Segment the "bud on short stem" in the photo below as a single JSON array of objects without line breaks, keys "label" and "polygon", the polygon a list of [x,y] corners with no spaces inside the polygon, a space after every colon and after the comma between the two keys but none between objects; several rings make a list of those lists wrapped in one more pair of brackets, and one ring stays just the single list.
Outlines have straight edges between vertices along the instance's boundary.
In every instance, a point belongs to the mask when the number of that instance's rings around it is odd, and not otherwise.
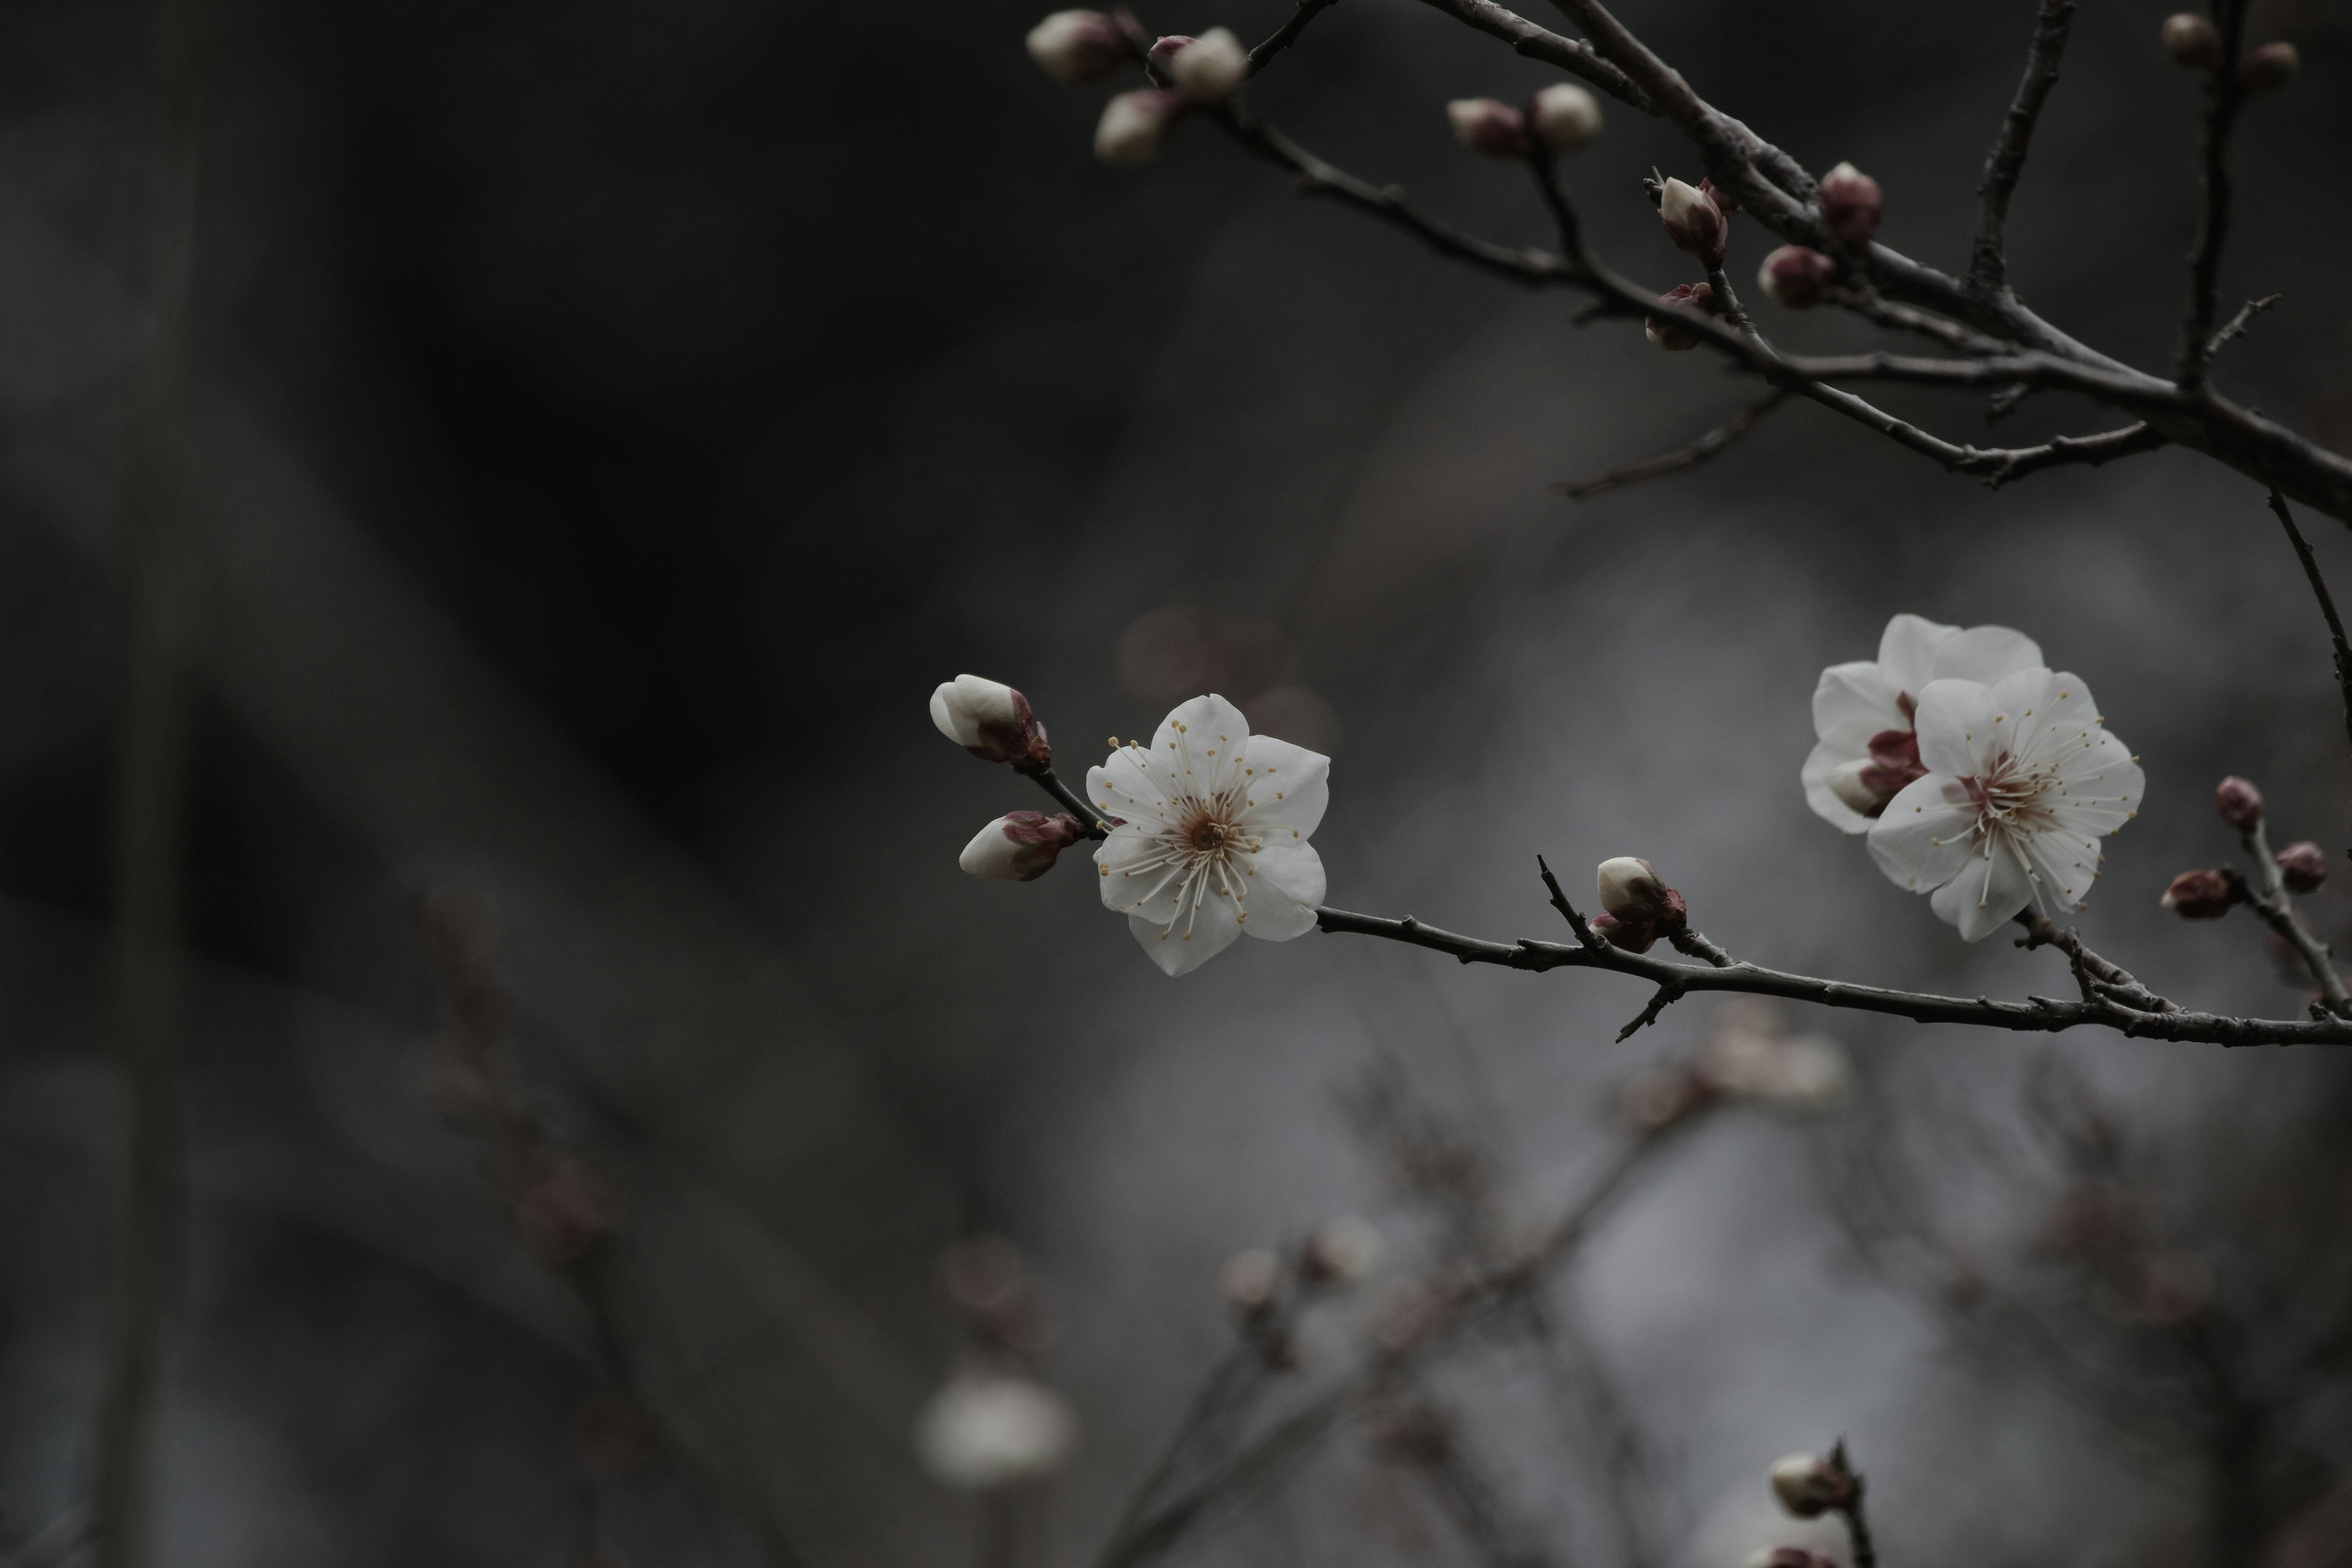
[{"label": "bud on short stem", "polygon": [[1822,178],[1817,191],[1825,226],[1843,242],[1857,247],[1868,244],[1878,230],[1883,214],[1883,194],[1879,184],[1849,163],[1841,163]]},{"label": "bud on short stem", "polygon": [[929,702],[930,717],[940,732],[982,760],[1034,768],[1047,766],[1052,759],[1044,726],[1036,721],[1024,694],[1003,684],[967,673],[937,687]]},{"label": "bud on short stem", "polygon": [[987,879],[1030,881],[1043,876],[1054,867],[1060,851],[1084,836],[1084,827],[1067,812],[1050,816],[1033,810],[1016,810],[993,820],[976,834],[959,857],[959,865],[966,873]]},{"label": "bud on short stem", "polygon": [[1255,1248],[1234,1255],[1222,1267],[1219,1276],[1219,1290],[1230,1310],[1244,1320],[1261,1316],[1271,1310],[1279,1296],[1284,1270],[1280,1258],[1269,1250]]},{"label": "bud on short stem", "polygon": [[1727,247],[1727,220],[1711,193],[1672,177],[1664,182],[1659,192],[1659,214],[1668,236],[1676,247],[1710,268],[1721,267]]},{"label": "bud on short stem", "polygon": [[1603,123],[1602,109],[1595,96],[1579,84],[1563,82],[1547,86],[1534,96],[1527,116],[1539,142],[1555,153],[1574,154],[1591,143],[1598,137]]},{"label": "bud on short stem", "polygon": [[[1696,347],[1701,339],[1699,334],[1665,319],[1652,317],[1644,320],[1644,336],[1653,343],[1668,352],[1684,352]],[[1658,299],[1661,304],[1684,311],[1711,315],[1719,314],[1711,284],[1679,285]]]},{"label": "bud on short stem", "polygon": [[1837,271],[1836,262],[1824,253],[1803,247],[1784,246],[1769,254],[1759,271],[1759,285],[1763,293],[1780,306],[1793,310],[1810,309],[1820,302]]},{"label": "bud on short stem", "polygon": [[1662,935],[1669,936],[1686,929],[1686,910],[1681,895],[1662,882],[1648,860],[1620,856],[1601,863],[1596,871],[1596,892],[1603,912],[1591,922],[1592,930],[1614,945],[1630,952],[1643,952]]},{"label": "bud on short stem", "polygon": [[1770,1483],[1775,1496],[1789,1514],[1801,1519],[1815,1518],[1831,1510],[1846,1507],[1854,1502],[1858,1490],[1856,1479],[1839,1456],[1822,1457],[1808,1454],[1793,1454],[1778,1460],[1771,1468]]},{"label": "bud on short stem", "polygon": [[[1179,47],[1166,61],[1166,68],[1178,90],[1195,104],[1218,105],[1231,98],[1249,74],[1248,56],[1230,29],[1217,27]],[[1156,45],[1152,54],[1156,60],[1160,55]]]},{"label": "bud on short stem", "polygon": [[1113,166],[1132,167],[1147,163],[1158,156],[1169,134],[1187,106],[1187,100],[1179,92],[1156,89],[1139,89],[1118,95],[1106,105],[1096,132],[1094,150],[1098,160]]},{"label": "bud on short stem", "polygon": [[2179,873],[2159,899],[2160,905],[2186,920],[2210,920],[2222,918],[2240,899],[2242,885],[2222,869],[2200,868]]},{"label": "bud on short stem", "polygon": [[1491,98],[1452,100],[1445,109],[1455,137],[1462,146],[1486,156],[1500,159],[1524,158],[1531,148],[1526,117],[1517,110]]},{"label": "bud on short stem", "polygon": [[1076,9],[1055,12],[1043,19],[1028,33],[1025,45],[1033,59],[1051,79],[1065,85],[1078,85],[1102,79],[1117,70],[1129,57],[1129,46],[1109,16],[1094,10]]},{"label": "bud on short stem", "polygon": [[2239,65],[2238,77],[2241,87],[2249,93],[2259,93],[2284,86],[2298,73],[2300,62],[2298,51],[2293,44],[2281,41],[2263,45],[2250,52]]},{"label": "bud on short stem", "polygon": [[2298,841],[2279,850],[2274,857],[2284,884],[2289,891],[2300,895],[2315,892],[2326,881],[2330,869],[2330,862],[2325,850],[2314,841]]},{"label": "bud on short stem", "polygon": [[2176,64],[2186,69],[2210,71],[2222,63],[2222,40],[2217,28],[2207,16],[2194,13],[2179,13],[2166,18],[2160,28],[2161,44]]},{"label": "bud on short stem", "polygon": [[2261,792],[2250,781],[2232,775],[2224,778],[2217,787],[2215,798],[2217,812],[2225,824],[2242,832],[2251,831],[2263,821],[2263,801]]}]

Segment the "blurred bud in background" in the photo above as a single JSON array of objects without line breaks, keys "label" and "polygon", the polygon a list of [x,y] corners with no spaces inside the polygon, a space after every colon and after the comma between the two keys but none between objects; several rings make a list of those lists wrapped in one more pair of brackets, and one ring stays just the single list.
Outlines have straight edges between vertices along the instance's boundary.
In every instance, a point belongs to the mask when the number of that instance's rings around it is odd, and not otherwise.
[{"label": "blurred bud in background", "polygon": [[1074,9],[1051,13],[1027,34],[1026,47],[1034,61],[1053,79],[1065,85],[1077,85],[1099,79],[1115,72],[1129,57],[1128,45],[1110,17],[1096,10]]}]

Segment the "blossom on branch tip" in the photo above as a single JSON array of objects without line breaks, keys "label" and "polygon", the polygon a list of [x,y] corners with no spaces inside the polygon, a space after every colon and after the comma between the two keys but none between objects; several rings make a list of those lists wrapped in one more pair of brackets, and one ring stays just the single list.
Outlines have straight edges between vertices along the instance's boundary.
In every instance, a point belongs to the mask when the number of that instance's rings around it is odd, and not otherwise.
[{"label": "blossom on branch tip", "polygon": [[1075,1414],[1060,1394],[1026,1376],[992,1370],[971,1369],[957,1373],[927,1403],[918,1415],[914,1439],[918,1458],[934,1479],[958,1490],[986,1491],[1045,1477],[1059,1469],[1076,1446],[1078,1427]]},{"label": "blossom on branch tip", "polygon": [[1815,1518],[1832,1509],[1844,1507],[1854,1500],[1857,1489],[1854,1478],[1843,1462],[1810,1454],[1792,1454],[1775,1462],[1770,1470],[1770,1484],[1776,1498],[1790,1515],[1802,1519]]},{"label": "blossom on branch tip", "polygon": [[1728,227],[1727,218],[1711,193],[1670,177],[1659,190],[1658,211],[1670,240],[1679,249],[1710,268],[1721,267],[1727,250]]},{"label": "blossom on branch tip", "polygon": [[1864,246],[1874,237],[1883,216],[1883,193],[1878,183],[1848,162],[1838,164],[1819,183],[1818,195],[1824,225],[1834,236],[1851,245]]},{"label": "blossom on branch tip", "polygon": [[[1703,283],[1678,285],[1659,298],[1659,304],[1683,311],[1711,316],[1720,314],[1711,284]],[[1644,335],[1650,342],[1668,352],[1685,352],[1696,347],[1701,340],[1700,335],[1669,320],[1651,316],[1644,319]]]},{"label": "blossom on branch tip", "polygon": [[1166,62],[1167,70],[1178,89],[1194,103],[1215,105],[1231,98],[1249,74],[1249,58],[1231,30],[1218,26],[1177,48]]},{"label": "blossom on branch tip", "polygon": [[1051,79],[1064,85],[1078,85],[1098,79],[1117,70],[1130,56],[1128,44],[1112,20],[1098,11],[1071,8],[1048,15],[1027,33],[1026,47],[1033,59]]},{"label": "blossom on branch tip", "polygon": [[1835,260],[1822,252],[1800,246],[1782,246],[1767,256],[1759,270],[1759,285],[1763,293],[1776,303],[1791,310],[1809,309],[1819,303],[1837,270]]},{"label": "blossom on branch tip", "polygon": [[929,716],[940,732],[982,760],[1039,768],[1051,762],[1045,727],[1035,720],[1025,696],[1011,687],[968,673],[937,687],[929,701]]},{"label": "blossom on branch tip", "polygon": [[1526,157],[1530,146],[1526,117],[1517,109],[1491,98],[1452,100],[1445,108],[1455,138],[1464,147],[1490,157],[1504,159]]},{"label": "blossom on branch tip", "polygon": [[1930,681],[1917,698],[1916,730],[1920,763],[1927,771],[1894,796],[1869,831],[1869,848],[1884,872],[1902,888],[1930,894],[1933,910],[1969,942],[1981,941],[2030,905],[2044,910],[2079,909],[2099,870],[2100,839],[2134,816],[2145,787],[2144,774],[2123,743],[2106,731],[2092,695],[2078,676],[2037,667],[2007,676],[1994,684],[1951,679]]},{"label": "blossom on branch tip", "polygon": [[1116,96],[1106,105],[1095,136],[1094,150],[1097,160],[1115,166],[1139,166],[1158,156],[1168,134],[1188,104],[1182,93],[1149,88],[1134,89]]},{"label": "blossom on branch tip", "polygon": [[1139,945],[1171,976],[1187,973],[1242,935],[1285,942],[1313,929],[1325,889],[1325,869],[1309,839],[1328,803],[1328,757],[1269,736],[1250,734],[1243,714],[1220,695],[1191,699],[1168,714],[1150,742],[1129,742],[1088,773],[1087,794],[1098,810],[1118,820],[1096,853],[1105,906],[1126,914]]},{"label": "blossom on branch tip", "polygon": [[2241,885],[2221,869],[2200,868],[2179,873],[2159,899],[2160,906],[2187,920],[2210,920],[2222,918],[2238,900]]},{"label": "blossom on branch tip", "polygon": [[2294,44],[2281,41],[2263,45],[2250,52],[2238,66],[2238,78],[2241,87],[2248,92],[2262,92],[2284,86],[2298,73],[2300,62],[2299,53]]},{"label": "blossom on branch tip", "polygon": [[1560,82],[1543,88],[1532,99],[1528,115],[1538,142],[1555,153],[1576,153],[1590,144],[1600,135],[1603,121],[1602,108],[1594,94],[1574,82]]},{"label": "blossom on branch tip", "polygon": [[988,879],[1027,881],[1036,879],[1053,868],[1060,851],[1082,837],[1085,829],[1069,813],[1048,815],[1032,810],[1016,810],[993,820],[976,834],[959,857],[960,868],[973,876]]},{"label": "blossom on branch tip", "polygon": [[2258,788],[2249,781],[2234,774],[2224,778],[2216,787],[2215,801],[2217,813],[2226,825],[2242,832],[2251,831],[2262,822],[2263,811],[2263,797]]},{"label": "blossom on branch tip", "polygon": [[2212,70],[2222,62],[2222,41],[2219,31],[2210,18],[2200,14],[2184,12],[2170,16],[2161,24],[2160,37],[2163,47],[2175,63],[2187,69]]},{"label": "blossom on branch tip", "polygon": [[2330,863],[2326,851],[2314,841],[2297,841],[2277,851],[2274,859],[2280,870],[2284,884],[2289,891],[2300,895],[2315,892],[2325,883],[2330,869]]},{"label": "blossom on branch tip", "polygon": [[1679,892],[1663,883],[1649,860],[1630,857],[1616,857],[1600,863],[1596,870],[1596,897],[1603,911],[1591,921],[1591,929],[1617,948],[1636,953],[1647,951],[1660,936],[1682,931],[1686,926],[1686,907]]},{"label": "blossom on branch tip", "polygon": [[1877,659],[1835,665],[1823,670],[1811,702],[1818,742],[1800,773],[1809,803],[1817,814],[1847,834],[1866,833],[1895,794],[1924,773],[1913,725],[1917,696],[1931,680],[1950,678],[1990,683],[2042,663],[2042,650],[2030,637],[2002,626],[1958,628],[1904,613],[1890,619],[1883,634]]}]

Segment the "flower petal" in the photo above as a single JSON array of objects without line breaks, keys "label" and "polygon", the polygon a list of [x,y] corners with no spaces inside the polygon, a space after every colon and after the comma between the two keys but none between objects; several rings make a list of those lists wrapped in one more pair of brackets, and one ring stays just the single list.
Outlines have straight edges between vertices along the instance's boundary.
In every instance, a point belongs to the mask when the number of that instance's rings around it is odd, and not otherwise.
[{"label": "flower petal", "polygon": [[1242,760],[1244,805],[1238,820],[1257,830],[1271,849],[1276,842],[1296,843],[1313,834],[1328,807],[1329,757],[1270,736],[1251,735]]},{"label": "flower petal", "polygon": [[1879,672],[1891,692],[1907,693],[1916,698],[1935,677],[1934,659],[1937,650],[1959,631],[1958,627],[1930,621],[1916,615],[1903,614],[1892,617],[1883,634],[1878,658]]},{"label": "flower petal", "polygon": [[1891,800],[1883,815],[1869,829],[1868,846],[1875,862],[1891,880],[1911,891],[1925,892],[1948,882],[1977,858],[1973,841],[1978,812],[1964,787],[1949,773],[1930,773],[1908,784]]},{"label": "flower petal", "polygon": [[1165,973],[1172,977],[1187,973],[1231,944],[1244,930],[1232,902],[1213,891],[1202,900],[1200,908],[1171,922],[1130,915],[1130,929],[1139,945]]},{"label": "flower petal", "polygon": [[1211,694],[1188,700],[1171,711],[1160,727],[1150,748],[1157,772],[1166,780],[1166,791],[1171,799],[1189,795],[1203,799],[1214,796],[1221,785],[1221,775],[1229,763],[1237,763],[1248,738],[1247,722],[1238,709],[1220,695]]},{"label": "flower petal", "polygon": [[1864,754],[1871,736],[1890,729],[1909,729],[1911,721],[1895,702],[1896,690],[1885,680],[1879,666],[1866,660],[1832,666],[1822,671],[1812,700],[1812,713],[1819,740],[1840,746],[1839,762],[1853,760]]},{"label": "flower petal", "polygon": [[1111,910],[1157,919],[1163,923],[1174,917],[1181,872],[1168,853],[1163,838],[1131,825],[1115,828],[1097,848],[1095,856],[1103,902]]},{"label": "flower petal", "polygon": [[1984,626],[1960,630],[1937,647],[1931,658],[1931,679],[1963,679],[1990,685],[2016,672],[2042,666],[2045,661],[2037,642],[2005,626]]},{"label": "flower petal", "polygon": [[1985,772],[1985,761],[1996,744],[1995,720],[2000,711],[1993,706],[1992,689],[1978,682],[1948,679],[1928,683],[1916,693],[1918,701],[1916,726],[1920,746],[1920,761],[1931,773],[1971,777]]},{"label": "flower petal", "polygon": [[1088,769],[1086,795],[1100,812],[1153,827],[1169,825],[1173,816],[1169,787],[1172,769],[1138,743],[1115,749],[1104,764]]},{"label": "flower petal", "polygon": [[1255,855],[1244,930],[1252,936],[1272,941],[1287,941],[1316,927],[1315,910],[1325,900],[1326,874],[1318,852],[1309,845],[1300,844],[1294,847],[1270,847]]},{"label": "flower petal", "polygon": [[1865,755],[1859,747],[1850,751],[1836,741],[1824,739],[1816,745],[1800,772],[1808,804],[1817,814],[1843,832],[1854,836],[1870,831],[1874,820],[1862,815],[1838,797],[1826,782],[1830,771]]},{"label": "flower petal", "polygon": [[1972,943],[1990,935],[2033,901],[2032,884],[2018,854],[2004,844],[1992,845],[1990,855],[1974,857],[1959,874],[1931,896],[1931,906],[1939,917],[1956,925],[1962,939]]}]

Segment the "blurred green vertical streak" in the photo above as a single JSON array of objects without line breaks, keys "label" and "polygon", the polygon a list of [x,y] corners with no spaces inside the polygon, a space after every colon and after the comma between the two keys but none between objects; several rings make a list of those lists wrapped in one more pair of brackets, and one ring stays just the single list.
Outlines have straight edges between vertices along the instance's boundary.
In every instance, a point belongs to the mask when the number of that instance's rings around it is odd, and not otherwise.
[{"label": "blurred green vertical streak", "polygon": [[173,1063],[176,1023],[182,847],[190,704],[184,658],[189,588],[190,441],[187,400],[202,60],[198,0],[160,0],[156,16],[158,120],[150,223],[149,353],[134,391],[124,454],[122,561],[127,687],[120,735],[113,835],[114,926],[109,1024],[122,1078],[121,1153],[114,1213],[103,1398],[100,1415],[94,1521],[102,1568],[137,1568],[151,1558],[152,1431],[161,1378],[164,1290],[177,1152]]}]

